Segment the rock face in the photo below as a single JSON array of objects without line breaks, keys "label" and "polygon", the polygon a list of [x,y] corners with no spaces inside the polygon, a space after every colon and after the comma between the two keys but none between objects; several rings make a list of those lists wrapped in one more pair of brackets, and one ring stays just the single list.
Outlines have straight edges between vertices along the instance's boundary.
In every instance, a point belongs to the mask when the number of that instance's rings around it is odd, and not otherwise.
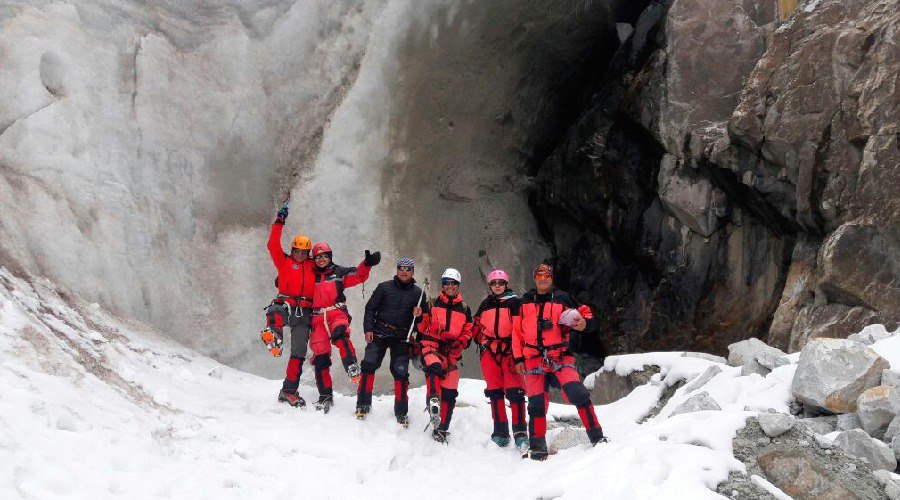
[{"label": "rock face", "polygon": [[750,337],[768,338],[773,346],[794,352],[816,337],[844,338],[869,323],[886,322],[891,330],[900,318],[900,198],[893,194],[900,179],[900,156],[897,145],[900,59],[894,39],[900,16],[897,0],[847,3],[837,0],[821,0],[780,19],[774,2],[674,0],[651,2],[601,78],[591,88],[594,96],[537,171],[532,207],[554,249],[561,285],[601,309],[602,330],[614,349],[695,348],[723,353],[725,345]]},{"label": "rock face", "polygon": [[850,340],[840,339],[818,339],[807,344],[801,352],[798,366],[793,379],[791,390],[795,399],[811,410],[822,410],[833,413],[849,413],[857,410],[857,398],[866,390],[879,385],[882,371],[888,367],[888,362],[870,349]]}]

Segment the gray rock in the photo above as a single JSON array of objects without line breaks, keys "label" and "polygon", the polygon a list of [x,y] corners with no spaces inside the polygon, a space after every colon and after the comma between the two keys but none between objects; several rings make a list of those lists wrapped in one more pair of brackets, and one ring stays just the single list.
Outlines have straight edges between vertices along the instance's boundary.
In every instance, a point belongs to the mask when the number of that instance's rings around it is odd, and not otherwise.
[{"label": "gray rock", "polygon": [[686,385],[684,389],[685,394],[692,392],[700,388],[710,381],[710,380],[723,371],[721,367],[713,365],[709,367],[709,368]]},{"label": "gray rock", "polygon": [[892,476],[890,471],[881,469],[873,471],[873,475],[880,485],[885,486],[888,482],[892,480]]},{"label": "gray rock", "polygon": [[855,429],[842,432],[834,439],[834,444],[848,454],[854,456],[867,459],[873,470],[884,469],[893,471],[897,466],[897,460],[892,449],[885,444],[873,438],[860,429]]},{"label": "gray rock", "polygon": [[887,385],[881,385],[864,391],[857,399],[857,414],[864,430],[871,436],[877,439],[884,438],[886,430],[900,409],[900,389]]},{"label": "gray rock", "polygon": [[892,332],[889,332],[883,325],[877,324],[879,325],[871,325],[867,326],[857,333],[852,334],[847,337],[849,340],[853,340],[868,346],[874,343],[892,336]]},{"label": "gray rock", "polygon": [[835,431],[837,419],[836,416],[821,416],[819,417],[804,418],[799,421],[810,431],[815,434],[827,434]]},{"label": "gray rock", "polygon": [[890,442],[890,446],[896,458],[900,459],[900,436],[894,436]]},{"label": "gray rock", "polygon": [[703,352],[697,352],[688,351],[680,353],[682,357],[689,357],[707,360],[723,364],[728,364],[727,359],[723,357]]},{"label": "gray rock", "polygon": [[885,493],[890,500],[896,500],[900,499],[900,486],[896,481],[892,480],[885,485]]},{"label": "gray rock", "polygon": [[[768,345],[756,338],[751,338],[728,345],[728,363],[732,366],[742,366],[755,361],[770,369],[788,363],[785,358],[782,363],[776,360],[784,357],[785,353],[779,349]],[[759,358],[765,358],[765,362]]]},{"label": "gray rock", "polygon": [[897,387],[900,387],[900,374],[890,369],[886,369],[882,371],[882,376],[880,385],[889,385]]},{"label": "gray rock", "polygon": [[792,382],[791,391],[795,399],[809,408],[835,413],[847,413],[856,411],[857,399],[862,392],[879,384],[883,370],[889,366],[888,362],[872,350],[855,342],[844,339],[817,339],[808,343],[801,352],[799,363]]},{"label": "gray rock", "polygon": [[861,421],[856,413],[849,413],[843,414],[837,416],[836,430],[842,431],[855,429],[859,429],[863,427]]},{"label": "gray rock", "polygon": [[776,437],[784,433],[793,428],[796,423],[796,418],[792,415],[780,413],[760,413],[757,418],[760,426],[765,434],[771,438]]},{"label": "gray rock", "polygon": [[816,434],[814,438],[817,444],[822,448],[827,450],[831,449],[834,445],[834,440],[830,439],[825,436]]},{"label": "gray rock", "polygon": [[741,366],[741,376],[748,376],[752,374],[757,374],[764,377],[768,375],[772,370],[764,366],[757,361],[753,360]]},{"label": "gray rock", "polygon": [[777,487],[794,498],[811,499],[815,498],[842,499],[860,498],[846,485],[842,483],[841,475],[819,463],[818,457],[809,450],[801,450],[784,446],[773,446],[763,450],[759,455],[756,461],[766,478]]},{"label": "gray rock", "polygon": [[585,432],[584,429],[576,427],[566,426],[558,433],[549,446],[548,451],[551,454],[555,454],[561,450],[571,448],[583,444],[589,444],[590,441]]},{"label": "gray rock", "polygon": [[708,393],[704,391],[689,398],[679,405],[675,409],[669,416],[673,416],[684,413],[708,410],[714,410],[718,411],[722,409],[715,399],[711,398]]},{"label": "gray rock", "polygon": [[878,482],[884,487],[885,494],[892,500],[897,500],[900,496],[900,485],[892,472],[882,469],[873,471],[873,475]]},{"label": "gray rock", "polygon": [[900,435],[900,416],[895,416],[892,420],[885,432],[884,439],[885,442],[890,442],[895,436]]}]

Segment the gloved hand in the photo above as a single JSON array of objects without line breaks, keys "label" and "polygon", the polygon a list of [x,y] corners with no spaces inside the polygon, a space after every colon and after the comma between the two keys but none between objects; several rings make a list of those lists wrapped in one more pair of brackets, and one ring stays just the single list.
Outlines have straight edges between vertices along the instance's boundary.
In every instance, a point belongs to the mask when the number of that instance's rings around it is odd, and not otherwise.
[{"label": "gloved hand", "polygon": [[381,256],[379,250],[371,254],[369,250],[365,250],[365,257],[363,262],[365,266],[371,267],[377,265],[381,261]]},{"label": "gloved hand", "polygon": [[446,374],[440,362],[434,362],[425,367],[424,371],[426,375],[431,375],[439,377],[442,377]]},{"label": "gloved hand", "polygon": [[282,224],[283,225],[288,217],[289,211],[287,207],[283,207],[277,212],[276,219],[276,223]]}]

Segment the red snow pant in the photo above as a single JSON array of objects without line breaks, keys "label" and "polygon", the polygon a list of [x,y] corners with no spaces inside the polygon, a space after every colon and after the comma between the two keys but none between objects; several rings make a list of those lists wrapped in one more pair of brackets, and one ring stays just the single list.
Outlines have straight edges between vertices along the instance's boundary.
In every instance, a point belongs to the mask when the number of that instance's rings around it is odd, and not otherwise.
[{"label": "red snow pant", "polygon": [[438,429],[444,431],[448,430],[458,394],[459,371],[455,365],[448,365],[447,361],[442,361],[446,374],[442,377],[438,377],[431,375],[426,375],[426,401],[436,396],[440,401],[440,423]]},{"label": "red snow pant", "polygon": [[283,337],[283,327],[290,327],[290,354],[282,389],[286,392],[295,393],[299,385],[299,378],[302,372],[302,365],[307,353],[307,344],[310,338],[311,322],[311,308],[295,308],[288,302],[275,300],[266,310],[267,326]]},{"label": "red snow pant", "polygon": [[515,365],[511,355],[497,355],[486,349],[481,352],[481,365],[484,379],[487,385],[484,393],[490,400],[492,417],[494,422],[493,436],[509,436],[509,425],[507,420],[504,396],[509,400],[512,417],[512,430],[514,435],[524,434],[527,430],[525,415],[525,396],[523,376],[515,372]]},{"label": "red snow pant", "polygon": [[560,388],[565,401],[574,405],[577,409],[591,443],[598,443],[604,436],[590,399],[590,394],[581,381],[574,367],[574,355],[561,355],[545,359],[541,357],[530,357],[525,360],[525,384],[528,402],[530,449],[547,452],[546,436],[546,415],[549,405],[549,395],[548,390],[551,385]]},{"label": "red snow pant", "polygon": [[313,356],[310,363],[314,368],[317,387],[320,395],[332,395],[332,381],[330,373],[332,344],[338,348],[342,364],[345,370],[357,362],[354,348],[350,338],[350,318],[345,309],[336,309],[312,315],[312,331],[310,337],[310,347],[313,352]]}]

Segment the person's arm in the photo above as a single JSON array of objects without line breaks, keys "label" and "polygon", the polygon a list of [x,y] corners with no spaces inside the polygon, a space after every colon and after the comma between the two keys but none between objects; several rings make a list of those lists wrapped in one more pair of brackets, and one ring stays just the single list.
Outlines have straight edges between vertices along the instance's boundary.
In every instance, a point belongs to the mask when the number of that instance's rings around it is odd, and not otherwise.
[{"label": "person's arm", "polygon": [[271,258],[276,268],[279,268],[280,266],[287,257],[283,251],[281,244],[281,240],[284,224],[283,222],[280,223],[277,221],[272,225],[267,246]]},{"label": "person's arm", "polygon": [[381,304],[382,299],[385,293],[384,284],[383,283],[378,285],[366,304],[363,325],[364,332],[366,333],[374,331],[374,321]]},{"label": "person's arm", "polygon": [[522,324],[521,307],[515,313],[513,317],[512,332],[511,336],[512,340],[513,359],[517,370],[520,374],[524,373],[523,335]]}]

